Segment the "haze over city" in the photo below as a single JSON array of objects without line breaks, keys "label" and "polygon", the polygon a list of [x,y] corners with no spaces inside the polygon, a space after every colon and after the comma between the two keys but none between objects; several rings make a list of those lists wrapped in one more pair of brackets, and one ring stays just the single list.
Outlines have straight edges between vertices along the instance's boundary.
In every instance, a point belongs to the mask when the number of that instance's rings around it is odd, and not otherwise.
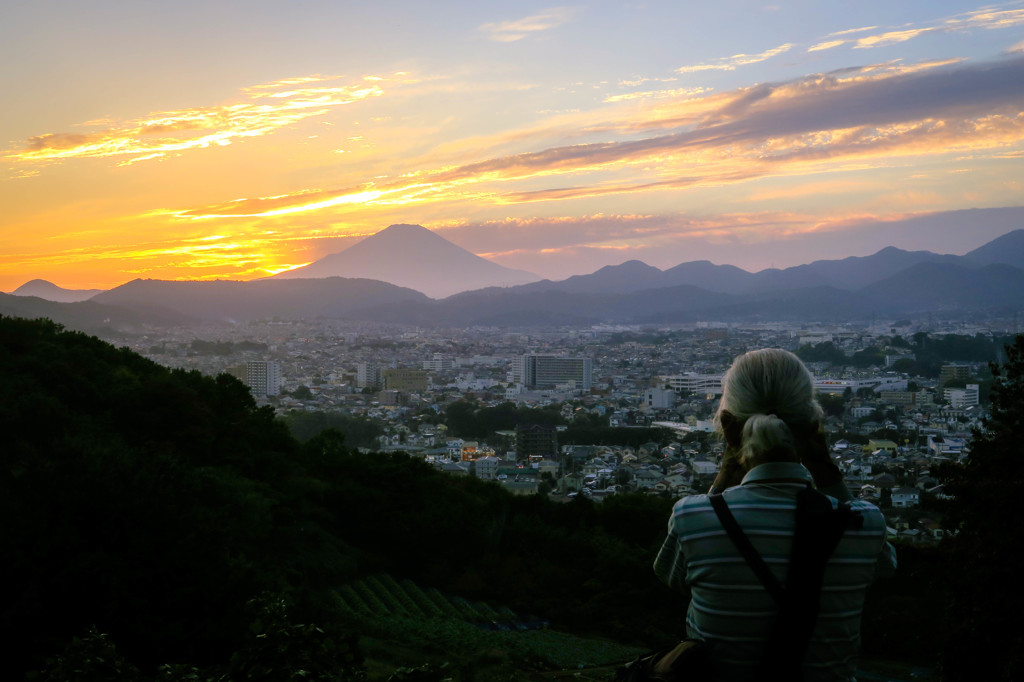
[{"label": "haze over city", "polygon": [[1,84],[8,96],[0,116],[0,290],[9,291],[38,276],[68,288],[110,288],[135,278],[199,280],[262,278],[309,264],[396,223],[420,224],[464,248],[502,265],[557,280],[635,258],[662,269],[699,258],[756,270],[873,253],[886,246],[959,255],[1022,225],[1021,185],[1024,143],[1024,2],[871,3],[850,3],[529,3],[397,2],[360,6],[327,2],[21,3],[5,8],[0,28]]}]

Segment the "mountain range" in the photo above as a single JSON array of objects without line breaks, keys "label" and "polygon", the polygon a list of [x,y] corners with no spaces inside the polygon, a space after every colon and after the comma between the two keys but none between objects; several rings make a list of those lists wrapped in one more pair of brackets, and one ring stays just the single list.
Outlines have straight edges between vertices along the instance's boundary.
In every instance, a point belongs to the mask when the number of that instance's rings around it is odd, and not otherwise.
[{"label": "mountain range", "polygon": [[[113,307],[123,325],[136,325],[142,320],[248,320],[258,318],[339,318],[435,325],[541,326],[601,323],[678,323],[702,320],[846,320],[939,313],[1013,313],[1024,304],[1024,229],[1014,230],[960,257],[888,247],[870,256],[818,261],[796,267],[749,272],[733,266],[693,260],[663,271],[636,260],[558,281],[541,280],[510,286],[488,286],[466,291],[464,282],[517,273],[526,278],[522,271],[488,269],[475,262],[491,263],[416,225],[394,225],[349,248],[287,275],[248,282],[183,282],[136,280],[91,297],[87,303],[101,310]],[[398,263],[406,264],[405,281],[428,277],[435,282],[447,279],[460,292],[435,301],[420,289],[382,280]],[[0,295],[0,314],[22,314],[10,312],[13,296]],[[348,275],[298,278],[295,273],[338,272]],[[420,261],[415,270],[403,253],[418,252]],[[35,298],[22,297],[17,307],[23,311]],[[372,272],[376,277],[351,277],[358,264],[358,272]],[[38,301],[50,307],[42,314],[53,317],[55,303]],[[36,281],[34,291],[48,290]]]}]

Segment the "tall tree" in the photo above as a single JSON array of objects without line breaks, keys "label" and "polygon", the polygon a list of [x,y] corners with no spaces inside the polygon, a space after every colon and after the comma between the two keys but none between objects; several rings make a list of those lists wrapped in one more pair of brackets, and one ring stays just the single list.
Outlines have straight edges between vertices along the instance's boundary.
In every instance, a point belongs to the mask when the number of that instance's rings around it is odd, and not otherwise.
[{"label": "tall tree", "polygon": [[1006,349],[1006,363],[991,366],[995,380],[991,394],[991,414],[984,429],[974,433],[968,458],[963,465],[946,469],[947,491],[955,497],[948,512],[951,524],[959,533],[946,544],[956,566],[949,579],[948,624],[949,639],[942,651],[943,678],[949,680],[1018,680],[1024,678],[1024,630],[1019,617],[1024,610],[1024,591],[1020,590],[1019,552],[1024,543],[1024,526],[1015,512],[1019,510],[1024,489],[1024,454],[1021,450],[1024,433],[1024,334]]}]

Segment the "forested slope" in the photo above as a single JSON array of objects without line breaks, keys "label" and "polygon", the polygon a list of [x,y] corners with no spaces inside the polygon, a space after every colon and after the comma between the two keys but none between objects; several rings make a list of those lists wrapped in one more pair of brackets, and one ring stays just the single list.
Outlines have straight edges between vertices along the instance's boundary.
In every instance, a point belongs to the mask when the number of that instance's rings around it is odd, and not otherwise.
[{"label": "forested slope", "polygon": [[0,422],[5,430],[0,471],[0,548],[3,594],[2,637],[13,653],[0,662],[9,678],[40,667],[94,624],[130,662],[146,671],[171,661],[203,666],[225,665],[245,643],[253,616],[245,603],[263,593],[281,595],[303,621],[346,626],[345,617],[328,597],[333,589],[364,576],[380,573],[549,619],[554,626],[602,633],[634,641],[670,638],[677,629],[683,602],[654,581],[649,566],[664,527],[671,500],[635,497],[608,500],[599,508],[585,500],[559,506],[541,498],[514,498],[493,483],[447,477],[403,455],[361,455],[345,447],[341,433],[329,431],[300,445],[268,408],[257,408],[244,385],[225,374],[213,379],[195,372],[173,371],[83,334],[66,332],[52,323],[0,317]]}]

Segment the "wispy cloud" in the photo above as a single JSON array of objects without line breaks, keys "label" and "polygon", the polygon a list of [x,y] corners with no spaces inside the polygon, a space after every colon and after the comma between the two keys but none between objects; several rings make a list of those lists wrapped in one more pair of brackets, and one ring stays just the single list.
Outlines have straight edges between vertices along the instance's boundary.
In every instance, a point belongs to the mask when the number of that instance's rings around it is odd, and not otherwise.
[{"label": "wispy cloud", "polygon": [[635,92],[611,96],[605,98],[604,103],[610,103],[641,99],[675,99],[685,97],[691,97],[703,94],[709,92],[712,88],[698,87],[692,88],[681,88],[662,90]]},{"label": "wispy cloud", "polygon": [[311,76],[290,79],[248,87],[243,90],[244,100],[174,111],[154,112],[142,119],[117,122],[108,120],[94,122],[108,127],[99,131],[79,133],[48,133],[31,137],[21,149],[7,152],[4,157],[9,160],[27,162],[56,161],[75,158],[126,157],[122,165],[163,157],[169,153],[228,145],[237,140],[270,134],[283,127],[308,118],[324,114],[331,108],[383,95],[379,77],[366,77],[350,84],[327,84],[338,77]]},{"label": "wispy cloud", "polygon": [[936,26],[924,28],[909,29],[897,31],[891,31],[861,38],[856,40],[854,47],[860,49],[877,47],[902,42],[906,42],[923,34],[939,30]]},{"label": "wispy cloud", "polygon": [[570,7],[554,7],[521,19],[481,24],[478,30],[486,34],[490,39],[500,42],[512,42],[520,40],[532,34],[553,29],[569,21],[576,11]]},{"label": "wispy cloud", "polygon": [[[502,204],[568,199],[626,193],[734,183],[768,175],[796,174],[846,166],[862,168],[887,164],[899,156],[935,156],[952,153],[999,151],[1024,143],[1024,92],[1014,85],[1024,81],[1024,58],[982,64],[950,65],[948,61],[911,65],[882,65],[818,75],[698,98],[687,117],[667,108],[669,118],[640,123],[628,117],[621,122],[621,131],[632,138],[551,147],[404,175],[395,180],[337,190],[235,202],[179,212],[181,218],[274,216],[323,210],[421,204],[444,201]],[[611,121],[604,129],[614,136],[617,125]],[[646,128],[649,133],[635,139],[635,133]]]},{"label": "wispy cloud", "polygon": [[1006,28],[1021,25],[1024,21],[1024,9],[1016,9],[1002,10],[990,8],[976,10],[954,18],[947,20],[946,24],[955,29],[963,25],[988,29]]},{"label": "wispy cloud", "polygon": [[684,66],[676,69],[676,72],[681,74],[713,70],[733,71],[738,67],[762,62],[789,51],[794,45],[790,43],[786,43],[761,53],[752,55],[744,54],[739,54],[693,65]]},{"label": "wispy cloud", "polygon": [[620,81],[617,85],[624,87],[636,87],[648,82],[674,82],[679,79],[675,77],[664,78],[642,77],[638,77],[633,79]]},{"label": "wispy cloud", "polygon": [[849,35],[875,30],[880,27],[874,25],[872,26],[860,27],[858,28],[843,30],[828,34],[826,37],[836,37]]},{"label": "wispy cloud", "polygon": [[843,40],[832,40],[815,44],[807,49],[808,52],[813,52],[831,49],[845,44],[849,41]]},{"label": "wispy cloud", "polygon": [[[856,49],[874,48],[908,41],[923,35],[938,32],[957,32],[975,29],[994,30],[1024,25],[1024,9],[989,9],[972,11],[917,27],[909,26],[898,27],[851,41]],[[856,29],[848,33],[863,32],[869,29]],[[842,35],[838,33],[831,36]]]},{"label": "wispy cloud", "polygon": [[[880,26],[867,26],[829,33],[806,49],[808,53],[823,51],[850,44],[855,49],[868,49],[906,42],[927,34],[938,33],[961,32],[977,29],[990,30],[1008,28],[1024,24],[1024,9],[997,9],[989,8],[969,12],[916,26],[907,25],[882,29]],[[874,32],[858,38],[853,35]]]}]

